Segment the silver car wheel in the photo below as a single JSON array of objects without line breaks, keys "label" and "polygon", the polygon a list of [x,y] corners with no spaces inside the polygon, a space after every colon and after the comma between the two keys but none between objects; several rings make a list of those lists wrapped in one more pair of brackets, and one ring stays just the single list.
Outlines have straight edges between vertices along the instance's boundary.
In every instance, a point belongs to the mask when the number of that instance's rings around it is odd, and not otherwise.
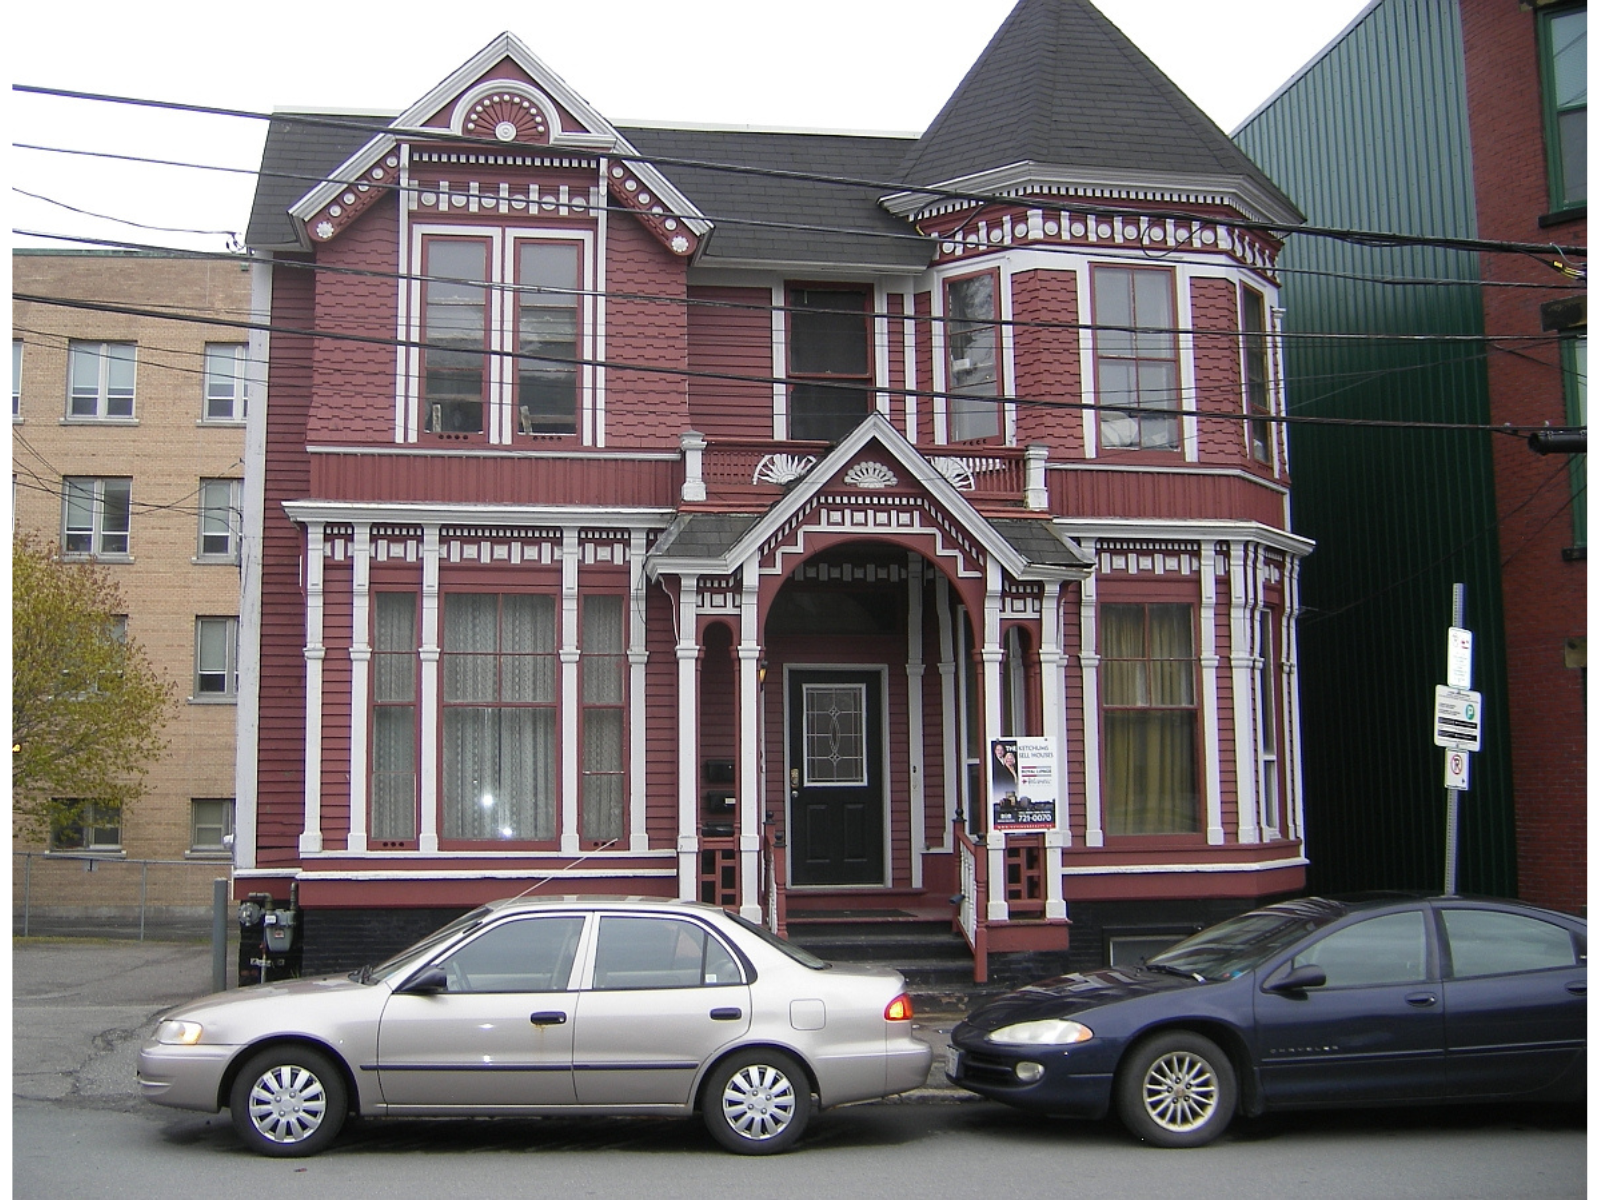
[{"label": "silver car wheel", "polygon": [[250,1120],[263,1137],[280,1144],[295,1144],[312,1136],[321,1125],[326,1112],[327,1100],[322,1083],[311,1071],[300,1065],[286,1064],[271,1068],[257,1079],[250,1092],[249,1103]]},{"label": "silver car wheel", "polygon": [[1219,1084],[1209,1062],[1191,1053],[1174,1052],[1163,1055],[1151,1064],[1145,1075],[1143,1089],[1145,1107],[1151,1119],[1162,1128],[1179,1133],[1192,1131],[1209,1121],[1217,1108]]},{"label": "silver car wheel", "polygon": [[794,1085],[783,1072],[769,1064],[753,1064],[736,1070],[722,1091],[721,1102],[724,1116],[730,1127],[744,1137],[760,1142],[779,1136],[793,1120],[797,1103]]}]

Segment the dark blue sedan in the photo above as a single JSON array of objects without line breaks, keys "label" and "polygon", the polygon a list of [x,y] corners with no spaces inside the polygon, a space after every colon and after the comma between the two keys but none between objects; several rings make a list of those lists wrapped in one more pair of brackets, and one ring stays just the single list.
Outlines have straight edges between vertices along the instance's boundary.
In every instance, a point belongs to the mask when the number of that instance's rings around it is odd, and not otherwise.
[{"label": "dark blue sedan", "polygon": [[1222,922],[1133,968],[1115,967],[1042,981],[983,1005],[952,1031],[948,1077],[963,1088],[1020,1108],[1097,1119],[1113,1109],[1136,1138],[1163,1147],[1202,1146],[1222,1134],[1235,1114],[1325,1107],[1584,1098],[1586,1071],[1586,921],[1517,903],[1452,897],[1346,900],[1312,899],[1281,902]]}]

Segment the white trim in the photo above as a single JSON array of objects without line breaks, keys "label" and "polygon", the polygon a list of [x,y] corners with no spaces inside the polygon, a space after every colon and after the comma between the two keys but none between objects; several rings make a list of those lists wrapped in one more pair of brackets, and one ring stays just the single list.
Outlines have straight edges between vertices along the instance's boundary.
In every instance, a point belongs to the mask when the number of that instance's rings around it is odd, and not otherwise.
[{"label": "white trim", "polygon": [[440,654],[440,529],[438,523],[423,524],[420,647],[420,698],[419,797],[420,811],[418,849],[423,855],[439,852],[439,745],[441,725]]},{"label": "white trim", "polygon": [[288,873],[270,872],[251,873],[250,877],[281,878],[321,882],[403,882],[429,880],[528,879],[625,878],[671,878],[675,872],[671,867],[640,867],[628,869],[577,869],[553,868],[547,871],[507,868],[477,868],[455,871],[448,870],[344,871],[315,871],[299,870]]},{"label": "white trim", "polygon": [[[1101,718],[1099,691],[1099,670],[1100,656],[1097,638],[1098,591],[1097,587],[1098,573],[1093,573],[1083,581],[1079,614],[1081,687],[1085,734],[1084,755],[1085,846],[1100,849],[1104,844],[1100,758]],[[1092,560],[1097,558],[1096,540],[1091,537],[1082,541],[1082,547]]]},{"label": "white trim", "polygon": [[332,523],[369,522],[429,526],[456,525],[567,526],[587,528],[597,526],[615,529],[655,531],[666,527],[674,515],[673,509],[636,509],[595,506],[456,504],[394,502],[353,503],[337,501],[287,501],[281,506],[290,519],[299,522],[324,521]]},{"label": "white trim", "polygon": [[1260,818],[1261,798],[1259,782],[1260,728],[1256,719],[1257,679],[1254,663],[1260,651],[1254,645],[1259,625],[1256,619],[1261,607],[1260,544],[1236,542],[1230,546],[1230,651],[1229,660],[1233,706],[1234,736],[1232,750],[1235,762],[1238,824],[1237,839],[1242,844],[1257,844],[1263,840]]},{"label": "white trim", "polygon": [[368,812],[370,800],[369,727],[371,695],[370,587],[371,525],[362,522],[354,527],[352,542],[351,646],[349,816],[347,847],[352,851],[365,850],[368,838]]},{"label": "white trim", "polygon": [[917,419],[918,415],[915,302],[915,290],[908,288],[899,293],[902,297],[902,334],[905,386],[907,390],[905,397],[905,438],[914,444],[917,440]]},{"label": "white trim", "polygon": [[699,733],[697,686],[699,659],[697,608],[699,575],[690,571],[678,576],[676,657],[678,702],[678,801],[677,840],[679,897],[688,900],[698,899],[698,891],[697,752]]},{"label": "white trim", "polygon": [[940,657],[938,665],[941,681],[944,811],[940,839],[928,849],[941,854],[951,854],[955,813],[959,803],[964,753],[959,741],[958,674],[954,620],[950,602],[950,581],[943,571],[935,573],[935,595]]},{"label": "white trim", "polygon": [[[1199,591],[1198,619],[1200,640],[1197,648],[1200,671],[1200,711],[1198,715],[1201,729],[1206,842],[1210,845],[1224,845],[1227,839],[1222,819],[1221,753],[1218,688],[1218,665],[1216,627],[1217,592],[1214,543],[1208,541],[1200,544],[1198,577]],[[1236,789],[1236,808],[1243,800]]]},{"label": "white trim", "polygon": [[873,283],[871,292],[873,309],[871,333],[872,339],[874,382],[874,410],[887,418],[892,418],[889,371],[889,317],[887,311],[887,290],[884,281],[878,280]]},{"label": "white trim", "polygon": [[[986,765],[989,757],[989,739],[1002,735],[1002,666],[1004,655],[1000,630],[1000,606],[1003,583],[1000,566],[992,553],[987,556],[981,655],[983,666],[982,678],[984,723],[979,743],[982,758]],[[993,836],[992,830],[987,845],[989,890],[987,900],[987,920],[1006,921],[1009,914],[1005,891],[1005,835]],[[980,785],[981,798],[974,801],[985,806],[983,828],[990,828],[987,791]]]},{"label": "white trim", "polygon": [[775,381],[772,386],[772,432],[775,440],[788,440],[788,386],[780,380],[787,379],[787,337],[786,284],[780,279],[772,284],[771,314],[773,375]]},{"label": "white trim", "polygon": [[1250,541],[1274,548],[1296,558],[1310,553],[1316,543],[1278,529],[1250,521],[1233,522],[1209,520],[1170,519],[1072,518],[1056,517],[1055,525],[1082,545],[1087,540],[1108,539],[1122,541],[1138,540],[1173,541]]},{"label": "white trim", "polygon": [[1073,265],[1076,283],[1079,324],[1080,401],[1084,406],[1082,410],[1083,434],[1083,454],[1086,459],[1093,460],[1099,455],[1098,443],[1097,378],[1093,325],[1094,319],[1092,284],[1089,262]]},{"label": "white trim", "polygon": [[1063,874],[1071,876],[1123,875],[1257,873],[1309,865],[1309,859],[1301,855],[1261,862],[1243,863],[1212,863],[1132,864],[1093,866],[1069,866],[1063,868]]},{"label": "white trim", "polygon": [[1298,624],[1300,613],[1299,585],[1301,564],[1298,558],[1290,558],[1285,564],[1282,629],[1283,659],[1282,685],[1284,702],[1284,715],[1280,755],[1286,752],[1291,756],[1288,768],[1279,770],[1288,794],[1285,798],[1286,838],[1301,839],[1304,831],[1304,798],[1301,710],[1298,700]]},{"label": "white trim", "polygon": [[[601,449],[606,445],[606,427],[608,371],[605,365],[608,341],[608,321],[607,264],[610,204],[602,203],[597,211],[593,253],[584,265],[589,293],[584,299],[585,305],[583,329],[590,344],[590,356],[596,365],[583,367],[585,381],[580,391],[580,403],[585,395],[592,397],[591,405],[581,405],[584,423],[583,442]],[[607,159],[601,158],[598,192],[602,198],[607,196]]]},{"label": "white trim", "polygon": [[[476,446],[386,446],[326,445],[311,444],[305,447],[305,453],[327,455],[441,457],[466,457],[470,456],[505,459],[559,459],[579,461],[593,461],[594,457],[586,446],[581,450],[530,450],[500,447]],[[606,453],[605,460],[678,462],[682,456],[678,453],[617,450]]]},{"label": "white trim", "polygon": [[1181,263],[1173,271],[1175,301],[1176,351],[1178,358],[1179,393],[1176,408],[1180,415],[1180,441],[1182,457],[1187,464],[1200,462],[1198,407],[1198,385],[1196,371],[1196,349],[1193,325],[1192,273]]},{"label": "white trim", "polygon": [[925,710],[923,644],[923,602],[926,560],[917,552],[907,552],[907,655],[906,666],[907,688],[906,707],[907,715],[908,785],[910,881],[913,888],[923,887],[923,854],[927,848],[925,779],[926,773],[924,733]]},{"label": "white trim", "polygon": [[251,263],[251,322],[258,327],[248,334],[245,445],[240,534],[239,681],[236,716],[235,794],[235,842],[232,855],[236,867],[253,867],[257,853],[258,789],[260,710],[260,657],[262,610],[262,547],[265,507],[266,420],[268,405],[266,365],[270,354],[271,336],[263,327],[270,324],[274,265],[269,257]]},{"label": "white trim", "polygon": [[561,564],[561,636],[559,649],[562,735],[560,817],[560,851],[566,854],[580,853],[579,800],[580,777],[579,766],[580,733],[579,708],[579,561],[581,549],[578,529],[570,525],[562,530]]},{"label": "white trim", "polygon": [[646,750],[648,635],[646,623],[646,584],[643,570],[646,548],[644,531],[635,529],[630,534],[628,615],[629,627],[628,653],[629,669],[628,715],[629,727],[629,849],[633,852],[648,852]]},{"label": "white trim", "polygon": [[741,572],[740,629],[737,653],[739,666],[738,785],[738,818],[740,885],[740,914],[755,923],[761,920],[760,876],[761,798],[764,794],[764,781],[760,766],[762,756],[761,683],[758,677],[763,650],[759,640],[760,579],[755,559],[746,562]]}]

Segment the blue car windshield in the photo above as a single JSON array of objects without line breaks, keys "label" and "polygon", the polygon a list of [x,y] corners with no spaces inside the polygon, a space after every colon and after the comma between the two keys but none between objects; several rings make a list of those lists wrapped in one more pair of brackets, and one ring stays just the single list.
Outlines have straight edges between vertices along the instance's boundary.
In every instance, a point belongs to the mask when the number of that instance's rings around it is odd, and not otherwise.
[{"label": "blue car windshield", "polygon": [[1198,976],[1209,981],[1228,979],[1253,969],[1269,957],[1340,915],[1333,911],[1317,916],[1293,912],[1262,910],[1231,918],[1196,934],[1148,960],[1147,967]]}]

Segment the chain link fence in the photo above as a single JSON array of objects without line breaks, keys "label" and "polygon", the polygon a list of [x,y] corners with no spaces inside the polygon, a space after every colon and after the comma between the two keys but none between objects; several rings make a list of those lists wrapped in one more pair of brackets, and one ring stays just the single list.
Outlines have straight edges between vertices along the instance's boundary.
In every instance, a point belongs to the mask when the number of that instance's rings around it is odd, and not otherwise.
[{"label": "chain link fence", "polygon": [[227,861],[131,859],[103,855],[14,851],[13,856],[13,936],[98,937],[126,939],[205,940],[212,937],[214,882],[230,877],[231,865]]}]

